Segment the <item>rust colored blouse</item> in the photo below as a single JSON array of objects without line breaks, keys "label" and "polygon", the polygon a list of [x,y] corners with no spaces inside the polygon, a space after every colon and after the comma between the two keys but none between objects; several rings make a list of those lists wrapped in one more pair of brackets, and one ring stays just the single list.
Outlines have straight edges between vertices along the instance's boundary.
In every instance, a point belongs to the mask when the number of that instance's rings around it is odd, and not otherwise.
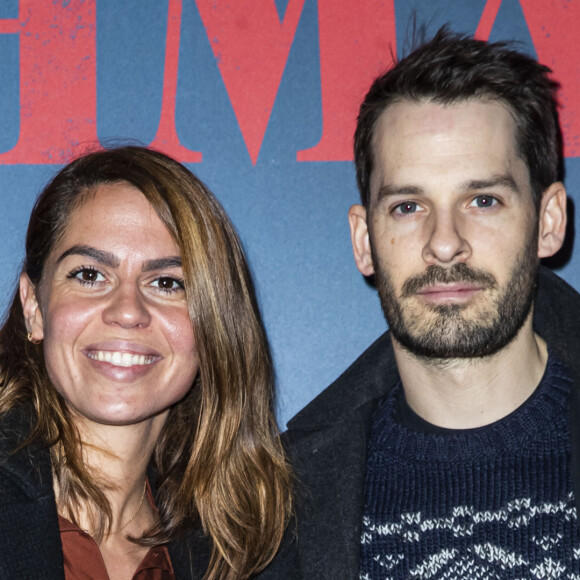
[{"label": "rust colored blouse", "polygon": [[[65,580],[110,580],[99,547],[92,537],[67,519],[59,515],[59,524],[63,553],[65,576]],[[166,546],[157,546],[149,549],[133,575],[132,580],[176,580],[168,551]],[[147,483],[147,498],[150,504],[155,508],[151,491]]]}]

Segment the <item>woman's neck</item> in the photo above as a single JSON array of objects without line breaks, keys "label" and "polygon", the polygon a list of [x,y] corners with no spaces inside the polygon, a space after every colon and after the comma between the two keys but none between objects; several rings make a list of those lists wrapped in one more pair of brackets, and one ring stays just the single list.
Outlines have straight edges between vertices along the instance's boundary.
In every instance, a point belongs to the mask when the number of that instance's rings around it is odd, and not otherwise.
[{"label": "woman's neck", "polygon": [[[154,523],[155,515],[144,498],[147,468],[166,417],[156,417],[146,422],[131,425],[117,426],[97,424],[84,419],[75,419],[82,445],[82,459],[90,475],[104,494],[110,506],[112,518],[110,524],[109,536],[123,533],[137,536]],[[75,515],[81,528],[93,533],[97,525],[94,506],[88,505],[77,508]],[[55,493],[60,497],[58,486],[55,478]],[[59,509],[66,515],[66,508],[59,505]],[[59,499],[66,502],[66,498]],[[107,536],[102,540],[107,541]]]}]

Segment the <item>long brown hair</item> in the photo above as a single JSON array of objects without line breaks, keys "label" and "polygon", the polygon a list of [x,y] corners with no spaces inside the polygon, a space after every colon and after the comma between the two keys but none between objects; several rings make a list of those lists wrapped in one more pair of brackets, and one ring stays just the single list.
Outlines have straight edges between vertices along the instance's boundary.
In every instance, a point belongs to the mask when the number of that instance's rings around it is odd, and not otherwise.
[{"label": "long brown hair", "polygon": [[[280,443],[272,410],[273,380],[271,360],[246,260],[234,228],[214,196],[187,168],[163,154],[141,147],[129,146],[93,152],[79,158],[61,170],[41,193],[32,212],[27,235],[24,271],[36,287],[41,284],[45,262],[66,228],[71,213],[98,185],[125,182],[139,189],[153,207],[180,249],[189,311],[200,359],[200,371],[188,395],[171,409],[155,449],[153,463],[157,473],[159,523],[136,542],[147,545],[173,541],[188,525],[201,525],[214,544],[207,579],[246,578],[262,569],[271,559],[279,546],[291,508],[291,476]],[[54,472],[58,482],[59,498],[74,518],[75,507],[87,502],[97,507],[102,514],[98,532],[102,535],[110,526],[111,510],[99,482],[83,463],[81,440],[63,400],[48,380],[41,347],[28,342],[21,304],[17,292],[0,333],[0,413],[26,403],[34,409],[33,427],[27,443],[40,438],[50,445]]]}]

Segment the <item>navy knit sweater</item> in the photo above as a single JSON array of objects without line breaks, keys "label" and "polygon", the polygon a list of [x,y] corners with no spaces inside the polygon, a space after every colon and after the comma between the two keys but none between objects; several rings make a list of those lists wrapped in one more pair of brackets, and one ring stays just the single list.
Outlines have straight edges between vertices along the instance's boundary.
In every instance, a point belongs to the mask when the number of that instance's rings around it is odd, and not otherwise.
[{"label": "navy knit sweater", "polygon": [[440,429],[423,422],[407,408],[400,383],[387,397],[374,416],[368,451],[361,553],[361,580],[414,578],[439,580],[461,578],[472,579],[580,579],[580,538],[572,489],[568,413],[568,398],[571,386],[563,366],[550,355],[544,377],[532,396],[520,407],[502,420],[484,427],[467,430]]}]

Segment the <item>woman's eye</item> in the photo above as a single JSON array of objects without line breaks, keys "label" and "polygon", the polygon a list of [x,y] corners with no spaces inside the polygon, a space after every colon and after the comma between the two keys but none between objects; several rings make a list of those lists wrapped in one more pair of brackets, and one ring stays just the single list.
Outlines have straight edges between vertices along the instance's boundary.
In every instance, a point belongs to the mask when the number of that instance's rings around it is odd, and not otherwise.
[{"label": "woman's eye", "polygon": [[69,278],[73,278],[77,280],[83,284],[91,285],[96,283],[105,281],[105,277],[97,270],[93,268],[80,268],[70,273]]},{"label": "woman's eye", "polygon": [[407,215],[405,214],[411,214],[416,212],[420,208],[416,202],[407,201],[400,204],[395,207],[395,213]]},{"label": "woman's eye", "polygon": [[498,202],[496,198],[492,196],[488,195],[479,195],[474,198],[470,205],[480,208],[486,208],[491,207],[497,204]]},{"label": "woman's eye", "polygon": [[175,278],[166,276],[158,278],[152,282],[152,286],[156,287],[165,292],[173,292],[183,290],[184,286],[183,281]]}]

